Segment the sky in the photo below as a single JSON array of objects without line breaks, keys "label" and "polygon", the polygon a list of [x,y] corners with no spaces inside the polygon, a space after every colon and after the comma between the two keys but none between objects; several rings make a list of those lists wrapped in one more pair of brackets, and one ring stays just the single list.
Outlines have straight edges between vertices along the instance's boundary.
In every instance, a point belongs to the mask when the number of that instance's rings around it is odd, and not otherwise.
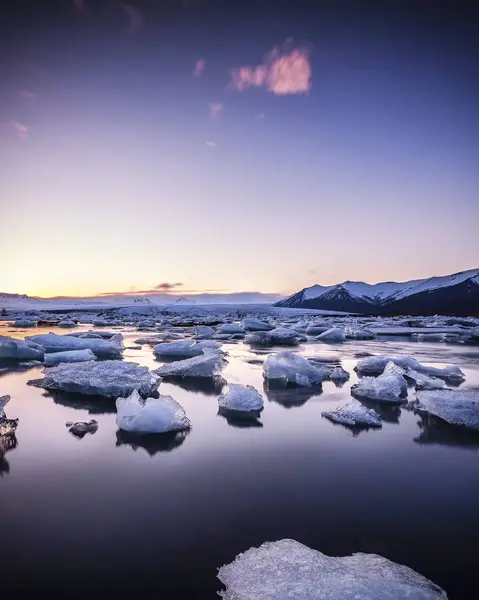
[{"label": "sky", "polygon": [[443,275],[479,266],[479,18],[471,2],[402,2],[270,0],[16,0],[3,9],[0,33],[0,292],[47,296],[151,291],[182,293],[255,291],[288,294],[315,283],[330,285],[346,280],[397,281]]}]

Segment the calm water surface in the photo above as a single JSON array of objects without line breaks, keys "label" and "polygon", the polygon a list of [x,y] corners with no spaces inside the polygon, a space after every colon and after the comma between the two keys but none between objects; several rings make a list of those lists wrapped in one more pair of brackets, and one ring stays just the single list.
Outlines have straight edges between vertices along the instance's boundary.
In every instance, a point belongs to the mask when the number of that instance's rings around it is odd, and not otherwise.
[{"label": "calm water surface", "polygon": [[[225,344],[230,359],[224,374],[226,381],[253,385],[264,394],[265,408],[258,422],[247,428],[218,415],[217,387],[198,388],[161,383],[160,392],[174,396],[184,407],[194,427],[187,436],[147,438],[141,443],[120,433],[115,424],[115,402],[67,394],[51,395],[25,382],[41,376],[41,368],[0,372],[0,395],[11,394],[6,415],[20,418],[16,446],[0,459],[1,576],[3,597],[118,597],[214,599],[222,584],[215,578],[218,567],[233,560],[237,553],[267,541],[290,537],[330,555],[345,555],[360,551],[379,554],[411,567],[444,587],[452,600],[478,598],[475,591],[479,541],[479,437],[401,408],[379,406],[384,428],[354,433],[321,417],[321,412],[349,399],[358,352],[414,355],[419,361],[437,365],[457,364],[468,376],[461,388],[479,387],[479,348],[434,344],[419,344],[391,338],[381,341],[347,343],[335,346],[316,343],[303,344],[299,350],[304,356],[337,355],[352,377],[341,389],[326,381],[321,394],[310,391],[264,392],[261,362],[267,353],[256,353],[243,343]],[[98,432],[76,440],[65,427],[66,421],[98,420]],[[146,345],[142,350],[125,350],[125,358],[150,367],[159,365]],[[2,326],[1,334],[20,337],[40,331],[14,331]],[[129,341],[151,333],[123,330]]]}]

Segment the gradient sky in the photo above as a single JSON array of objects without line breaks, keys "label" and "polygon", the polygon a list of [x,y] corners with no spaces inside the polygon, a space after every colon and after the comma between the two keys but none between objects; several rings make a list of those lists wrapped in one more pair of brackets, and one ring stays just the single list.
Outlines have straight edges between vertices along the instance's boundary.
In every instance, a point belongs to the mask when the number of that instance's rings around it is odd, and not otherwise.
[{"label": "gradient sky", "polygon": [[85,295],[132,290],[149,290],[163,282],[182,282],[184,289],[291,293],[312,283],[331,284],[346,280],[401,280],[446,274],[479,266],[479,18],[464,2],[336,2],[200,0],[16,0],[2,15],[0,26],[0,258],[0,291],[33,295]]}]

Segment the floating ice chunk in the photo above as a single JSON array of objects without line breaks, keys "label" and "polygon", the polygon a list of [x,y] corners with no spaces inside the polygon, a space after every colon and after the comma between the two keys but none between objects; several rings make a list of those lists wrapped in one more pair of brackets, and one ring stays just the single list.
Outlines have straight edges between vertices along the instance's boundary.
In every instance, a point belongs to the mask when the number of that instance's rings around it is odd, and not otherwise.
[{"label": "floating ice chunk", "polygon": [[216,342],[212,341],[206,341],[198,342],[189,339],[185,340],[161,343],[154,347],[153,351],[156,356],[166,356],[184,358],[189,358],[201,355],[204,349],[219,349],[220,345]]},{"label": "floating ice chunk", "polygon": [[74,321],[66,319],[63,320],[62,320],[58,323],[58,327],[67,328],[71,328],[76,327],[76,323]]},{"label": "floating ice chunk", "polygon": [[274,329],[274,326],[270,324],[255,318],[245,318],[242,322],[242,328],[247,331],[268,331]]},{"label": "floating ice chunk", "polygon": [[421,390],[427,390],[440,389],[445,386],[445,381],[442,379],[430,376],[424,373],[420,373],[414,370],[410,369],[406,372],[406,376],[414,381],[416,389]]},{"label": "floating ice chunk", "polygon": [[382,356],[370,356],[359,360],[354,370],[360,375],[374,376],[383,374],[384,369],[389,361],[388,357]]},{"label": "floating ice chunk", "polygon": [[339,328],[332,328],[322,333],[316,337],[317,340],[328,343],[338,343],[342,342],[346,339],[344,330]]},{"label": "floating ice chunk", "polygon": [[206,350],[204,354],[183,360],[179,360],[171,363],[165,364],[160,367],[155,371],[158,375],[166,377],[196,377],[215,378],[219,376],[222,368],[227,362],[222,352],[211,350]]},{"label": "floating ice chunk", "polygon": [[420,342],[441,342],[445,341],[446,337],[444,333],[432,333],[428,334],[417,334],[417,341]]},{"label": "floating ice chunk", "polygon": [[356,398],[363,399],[398,403],[405,402],[404,398],[407,394],[407,383],[402,375],[391,374],[391,375],[384,374],[378,377],[364,377],[356,384],[351,387],[351,392]]},{"label": "floating ice chunk", "polygon": [[33,342],[20,340],[5,336],[0,336],[0,358],[5,359],[10,359],[20,361],[38,360],[43,362],[44,354],[44,350],[42,346]]},{"label": "floating ice chunk", "polygon": [[322,415],[332,421],[338,423],[349,426],[382,427],[382,422],[380,416],[375,410],[367,408],[357,400],[353,399],[346,404],[342,405],[331,411],[323,411]]},{"label": "floating ice chunk", "polygon": [[110,338],[110,342],[116,344],[122,349],[124,349],[123,336],[121,333],[116,333]]},{"label": "floating ice chunk", "polygon": [[198,325],[197,327],[196,325],[196,331],[195,338],[198,339],[208,339],[212,338],[215,333],[215,330],[211,327],[202,325]]},{"label": "floating ice chunk", "polygon": [[[11,399],[9,395],[5,395],[0,397],[0,438],[4,437],[5,438],[14,434],[17,428],[19,419],[8,419],[5,414],[4,409],[6,405]],[[1,444],[0,446],[0,452],[1,450]]]},{"label": "floating ice chunk", "polygon": [[233,562],[220,568],[217,576],[227,589],[219,593],[225,600],[447,600],[447,595],[444,590],[408,567],[398,564],[378,555],[358,553],[347,557],[331,557],[291,539],[285,539],[275,542],[267,542],[258,548],[252,548],[237,556]]},{"label": "floating ice chunk", "polygon": [[93,419],[88,422],[78,422],[72,423],[70,422],[66,424],[69,429],[69,432],[73,435],[77,437],[82,438],[88,433],[93,435],[98,429],[98,422]]},{"label": "floating ice chunk", "polygon": [[239,325],[235,323],[227,323],[220,325],[217,329],[218,334],[219,333],[234,334],[244,334],[245,330]]},{"label": "floating ice chunk", "polygon": [[347,381],[350,377],[349,373],[340,366],[336,366],[333,370],[329,376],[331,380],[336,381]]},{"label": "floating ice chunk", "polygon": [[297,346],[301,338],[301,337],[297,331],[283,327],[279,327],[268,331],[260,331],[252,333],[246,336],[246,342],[253,345],[271,346],[274,345]]},{"label": "floating ice chunk", "polygon": [[431,367],[420,365],[420,369],[417,371],[424,373],[433,377],[437,377],[445,379],[447,381],[454,382],[458,383],[464,381],[465,375],[459,367],[455,366],[448,366],[444,368]]},{"label": "floating ice chunk", "polygon": [[96,360],[96,357],[90,349],[81,350],[69,351],[53,353],[45,355],[44,362],[46,366],[54,366],[63,363],[85,362],[86,361]]},{"label": "floating ice chunk", "polygon": [[144,434],[166,433],[172,431],[180,431],[189,429],[191,425],[182,406],[170,396],[162,395],[158,398],[151,398],[143,399],[135,389],[131,395],[125,398],[118,398],[116,402],[117,408],[116,424],[121,430],[133,433]]},{"label": "floating ice chunk", "polygon": [[314,365],[302,356],[288,351],[283,351],[273,355],[269,355],[263,364],[263,374],[265,379],[277,382],[283,385],[293,385],[309,387],[315,384],[321,384],[325,376],[325,371],[319,366]]},{"label": "floating ice chunk", "polygon": [[462,426],[466,428],[479,431],[479,390],[455,390],[443,389],[441,390],[430,390],[417,392],[416,397],[416,401],[413,406],[418,412],[426,412],[436,416],[453,425]]},{"label": "floating ice chunk", "polygon": [[37,321],[26,319],[19,319],[12,323],[13,328],[14,327],[23,328],[27,328],[36,327],[37,325]]},{"label": "floating ice chunk", "polygon": [[120,348],[117,344],[102,339],[86,338],[79,338],[67,335],[58,335],[53,333],[29,336],[24,339],[29,342],[34,342],[42,346],[46,353],[55,352],[89,349],[99,358],[121,358],[122,353]]},{"label": "floating ice chunk", "polygon": [[317,336],[331,330],[331,328],[329,325],[324,327],[325,326],[310,325],[306,330],[306,334],[309,336]]},{"label": "floating ice chunk", "polygon": [[80,363],[64,363],[54,367],[44,369],[44,379],[28,382],[45,389],[66,391],[88,395],[99,395],[112,398],[125,397],[131,394],[136,389],[144,397],[155,393],[161,380],[159,376],[145,367],[141,367],[134,363],[112,360],[96,362],[92,361]]},{"label": "floating ice chunk", "polygon": [[363,329],[351,327],[345,327],[345,335],[346,339],[365,340],[371,340],[376,338],[376,334],[368,329]]},{"label": "floating ice chunk", "polygon": [[305,333],[309,325],[308,321],[304,320],[302,320],[298,322],[291,325],[291,329],[298,332]]},{"label": "floating ice chunk", "polygon": [[423,365],[411,356],[393,357],[382,356],[380,355],[366,358],[359,360],[355,368],[356,372],[360,375],[379,375],[383,373],[387,364],[391,362],[398,366],[403,368],[407,372],[412,370],[421,373],[429,375],[433,377],[439,377],[446,380],[457,381],[463,381],[465,377],[461,369],[455,366],[448,366],[444,368],[440,368]]},{"label": "floating ice chunk", "polygon": [[248,411],[259,411],[263,409],[263,398],[255,388],[249,385],[229,384],[227,393],[222,395],[218,398],[219,407],[230,410],[247,412]]}]

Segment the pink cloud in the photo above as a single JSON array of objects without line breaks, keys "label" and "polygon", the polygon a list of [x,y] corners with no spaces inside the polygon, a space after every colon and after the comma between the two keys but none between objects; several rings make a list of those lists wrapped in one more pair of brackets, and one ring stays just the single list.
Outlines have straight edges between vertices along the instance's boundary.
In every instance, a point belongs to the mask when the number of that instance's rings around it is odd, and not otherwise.
[{"label": "pink cloud", "polygon": [[216,148],[217,146],[216,142],[212,141],[213,140],[209,140],[205,142],[205,145],[210,148]]},{"label": "pink cloud", "polygon": [[143,19],[140,10],[125,2],[121,2],[120,6],[123,12],[129,20],[129,25],[128,30],[132,33],[141,29],[143,23]]},{"label": "pink cloud", "polygon": [[73,3],[76,9],[81,12],[86,12],[86,9],[85,0],[73,0]]},{"label": "pink cloud", "polygon": [[305,49],[295,48],[287,52],[281,51],[280,47],[275,47],[265,57],[263,63],[254,67],[241,67],[232,71],[232,87],[239,91],[243,91],[251,87],[266,87],[268,91],[278,95],[307,93],[311,88],[311,65],[309,60],[308,53]]},{"label": "pink cloud", "polygon": [[20,138],[24,139],[28,137],[28,128],[23,124],[17,121],[11,121],[10,124],[11,126],[15,131],[19,138]]},{"label": "pink cloud", "polygon": [[198,59],[195,64],[195,67],[193,73],[195,77],[200,77],[205,69],[206,67],[206,61],[203,59]]},{"label": "pink cloud", "polygon": [[210,116],[213,120],[217,118],[223,113],[224,109],[224,105],[220,102],[210,102],[209,106],[210,110]]}]

